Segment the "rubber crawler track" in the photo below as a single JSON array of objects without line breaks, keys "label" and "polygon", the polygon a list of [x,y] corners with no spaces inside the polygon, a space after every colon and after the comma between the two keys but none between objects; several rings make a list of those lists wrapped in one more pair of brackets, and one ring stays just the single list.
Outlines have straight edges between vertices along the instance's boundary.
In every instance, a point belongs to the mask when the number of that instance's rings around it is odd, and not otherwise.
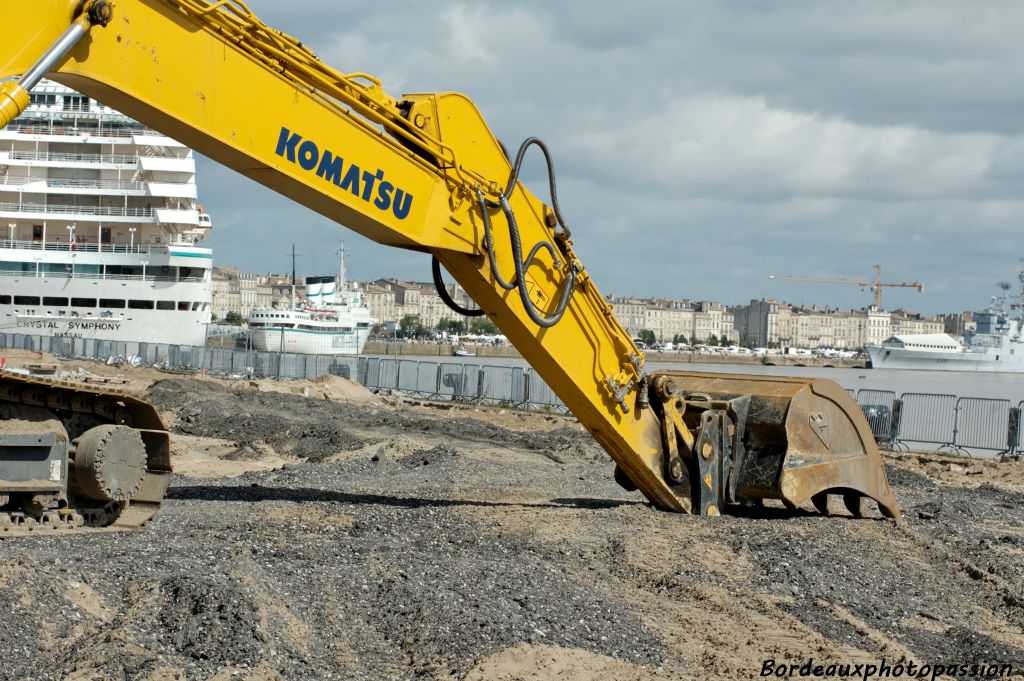
[{"label": "rubber crawler track", "polygon": [[0,538],[40,533],[66,533],[100,531],[129,531],[140,527],[158,511],[165,494],[171,471],[169,434],[153,406],[135,394],[110,388],[0,371],[0,403],[12,403],[47,408],[63,421],[78,413],[90,414],[104,423],[124,424],[140,430],[147,450],[147,470],[138,493],[126,504],[105,504],[97,501],[95,505],[65,508],[34,515],[22,513],[0,513]]}]

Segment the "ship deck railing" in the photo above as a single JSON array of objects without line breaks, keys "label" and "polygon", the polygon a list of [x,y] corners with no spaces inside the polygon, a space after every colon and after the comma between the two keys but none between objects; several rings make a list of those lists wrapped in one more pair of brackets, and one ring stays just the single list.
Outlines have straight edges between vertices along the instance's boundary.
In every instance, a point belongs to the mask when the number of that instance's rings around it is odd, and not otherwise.
[{"label": "ship deck railing", "polygon": [[8,270],[0,270],[0,277],[13,277],[59,279],[78,279],[101,280],[134,281],[175,283],[202,283],[206,280],[201,276],[181,276],[177,277],[157,274],[135,275],[130,274],[71,272]]},{"label": "ship deck railing", "polygon": [[135,128],[120,126],[107,128],[101,127],[78,127],[59,124],[54,125],[36,124],[12,124],[7,126],[5,130],[18,133],[30,135],[89,137],[124,138],[132,138],[136,136],[164,136],[163,134],[151,129],[141,127]]},{"label": "ship deck railing", "polygon": [[66,252],[70,251],[92,253],[139,254],[168,254],[171,248],[192,248],[196,247],[195,243],[190,241],[172,241],[166,244],[142,243],[89,243],[79,242],[73,245],[67,242],[49,242],[0,239],[0,249],[12,249],[55,252]]},{"label": "ship deck railing", "polygon": [[16,212],[58,214],[93,215],[107,217],[130,217],[151,218],[155,216],[156,209],[148,207],[100,206],[93,206],[73,205],[0,202],[0,212]]},{"label": "ship deck railing", "polygon": [[138,165],[138,157],[134,155],[116,154],[61,153],[57,152],[40,152],[15,150],[8,152],[8,158],[13,160],[53,162],[96,163],[109,164],[134,167]]},{"label": "ship deck railing", "polygon": [[18,116],[21,121],[31,120],[59,122],[66,125],[69,120],[72,126],[77,125],[78,120],[102,120],[121,123],[125,125],[138,125],[137,121],[126,115],[110,109],[87,109],[76,107],[72,107],[68,109],[52,108],[29,108]]},{"label": "ship deck railing", "polygon": [[42,183],[51,188],[78,189],[94,189],[139,190],[145,189],[145,183],[139,181],[117,180],[85,179],[43,178],[19,176],[5,176],[0,178],[0,186],[19,187]]}]

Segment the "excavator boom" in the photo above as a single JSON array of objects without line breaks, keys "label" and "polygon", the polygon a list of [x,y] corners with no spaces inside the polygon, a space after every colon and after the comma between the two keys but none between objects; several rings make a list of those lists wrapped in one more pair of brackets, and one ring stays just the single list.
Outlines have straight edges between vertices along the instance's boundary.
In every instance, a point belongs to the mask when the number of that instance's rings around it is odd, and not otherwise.
[{"label": "excavator boom", "polygon": [[[875,499],[885,516],[899,516],[870,429],[853,400],[833,382],[741,376],[710,377],[700,374],[648,373],[643,355],[615,317],[575,253],[558,204],[551,155],[540,140],[528,139],[510,159],[471,100],[458,93],[387,94],[378,80],[364,73],[341,73],[324,64],[300,42],[265,25],[239,0],[35,0],[6,7],[5,26],[11,38],[0,47],[0,78],[22,77],[0,85],[0,123],[6,124],[25,108],[32,79],[43,75],[92,96],[307,207],[382,244],[430,253],[462,286],[611,455],[621,484],[637,488],[655,505],[665,510],[716,514],[726,505],[776,498],[794,507],[812,501],[820,509],[830,493],[841,494],[858,514],[865,498]],[[536,197],[517,179],[525,153],[535,146],[546,156],[550,182],[550,206]]]}]

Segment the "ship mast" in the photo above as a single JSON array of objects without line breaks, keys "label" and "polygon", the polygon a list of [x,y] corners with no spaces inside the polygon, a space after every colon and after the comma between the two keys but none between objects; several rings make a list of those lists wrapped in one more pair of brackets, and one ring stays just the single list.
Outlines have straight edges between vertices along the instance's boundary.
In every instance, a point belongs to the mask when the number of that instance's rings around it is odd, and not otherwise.
[{"label": "ship mast", "polygon": [[338,291],[342,290],[342,286],[347,288],[347,285],[345,259],[345,248],[344,239],[342,239],[337,253],[339,257],[339,265],[337,287]]},{"label": "ship mast", "polygon": [[292,261],[291,284],[291,308],[293,311],[297,307],[295,284],[296,280],[296,261],[295,246],[293,242],[292,247],[292,252],[291,257]]},{"label": "ship mast", "polygon": [[1024,258],[1020,258],[1019,263],[1018,278],[1020,285],[1020,291],[1017,308],[1018,308],[1018,317],[1024,320]]}]

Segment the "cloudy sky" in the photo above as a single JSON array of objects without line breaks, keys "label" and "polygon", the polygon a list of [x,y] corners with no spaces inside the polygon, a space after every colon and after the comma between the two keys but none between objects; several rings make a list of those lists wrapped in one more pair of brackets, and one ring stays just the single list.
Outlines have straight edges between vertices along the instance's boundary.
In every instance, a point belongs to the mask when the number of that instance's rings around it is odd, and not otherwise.
[{"label": "cloudy sky", "polygon": [[[380,77],[390,93],[458,90],[475,100],[499,138],[512,148],[531,134],[546,139],[556,158],[560,201],[582,261],[605,293],[683,297],[738,303],[767,295],[800,303],[859,308],[872,298],[856,287],[769,281],[770,273],[870,278],[872,264],[881,264],[885,281],[923,281],[926,290],[886,289],[886,305],[933,313],[981,307],[995,291],[996,281],[1014,279],[1023,250],[1024,182],[1024,2],[860,2],[816,0],[784,2],[607,0],[430,2],[350,0],[250,0],[247,5],[270,24],[298,37],[341,71],[366,71]],[[331,244],[345,234],[351,277],[429,279],[428,256],[378,246],[203,158],[199,164],[201,200],[214,217],[217,262],[259,272],[287,270],[293,241],[303,274],[333,271]],[[533,160],[525,180],[538,195],[547,196],[540,163]]]}]

